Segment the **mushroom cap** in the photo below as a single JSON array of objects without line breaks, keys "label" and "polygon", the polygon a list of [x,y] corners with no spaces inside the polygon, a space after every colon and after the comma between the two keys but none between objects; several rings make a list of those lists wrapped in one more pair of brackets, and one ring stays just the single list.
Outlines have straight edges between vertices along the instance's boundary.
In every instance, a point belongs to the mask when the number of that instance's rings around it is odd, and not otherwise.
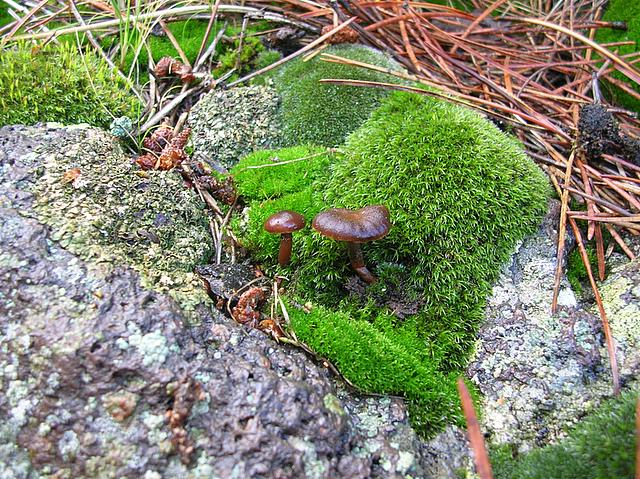
[{"label": "mushroom cap", "polygon": [[324,211],[315,216],[312,223],[312,227],[321,234],[335,240],[357,243],[362,243],[380,239],[387,235],[391,227],[388,209],[382,205],[371,205],[360,209],[354,210],[339,208],[335,208]]},{"label": "mushroom cap", "polygon": [[305,224],[305,220],[303,216],[295,211],[283,210],[272,215],[265,221],[264,228],[267,232],[276,234],[291,233],[299,230],[303,228]]}]

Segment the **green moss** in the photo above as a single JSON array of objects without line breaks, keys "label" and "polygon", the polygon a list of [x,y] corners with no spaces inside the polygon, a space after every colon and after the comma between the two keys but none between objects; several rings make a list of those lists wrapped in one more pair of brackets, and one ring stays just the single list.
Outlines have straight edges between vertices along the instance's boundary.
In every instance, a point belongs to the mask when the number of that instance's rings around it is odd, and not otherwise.
[{"label": "green moss", "polygon": [[[319,188],[326,206],[356,208],[369,204],[384,204],[389,208],[393,227],[386,239],[363,246],[366,262],[373,267],[385,263],[403,264],[407,269],[405,284],[406,294],[424,298],[425,332],[441,352],[459,365],[457,358],[465,356],[482,313],[482,304],[503,263],[508,259],[516,242],[535,229],[545,210],[550,190],[545,176],[525,155],[517,143],[472,111],[422,96],[395,92],[346,143],[344,160],[334,163],[328,183]],[[342,248],[335,248],[335,242],[314,234],[298,278],[300,288],[314,295],[321,291],[335,296],[345,278],[342,273],[347,267]]]},{"label": "green moss", "polygon": [[[235,223],[237,229],[242,231],[241,237],[244,246],[252,251],[256,260],[268,262],[277,256],[279,244],[279,237],[265,232],[263,228],[264,221],[272,214],[282,210],[292,210],[302,213],[309,225],[313,217],[323,208],[310,186],[312,182],[327,172],[329,164],[333,157],[323,148],[308,146],[300,146],[271,151],[260,151],[243,158],[231,171],[235,178],[239,193],[246,198],[251,198],[249,214],[244,227],[240,228],[240,222]],[[309,231],[303,231],[295,234],[291,265],[297,263],[300,242],[308,239]]]},{"label": "green moss", "polygon": [[[306,63],[300,58],[287,63],[274,74],[274,84],[282,98],[282,111],[283,133],[287,145],[309,143],[332,147],[340,145],[348,134],[360,126],[369,116],[372,110],[379,106],[381,100],[388,96],[388,91],[379,89],[325,84],[318,83],[322,79],[354,79],[398,83],[397,79],[389,75],[358,68],[323,61],[317,56]],[[388,68],[399,69],[398,65],[381,53],[363,46],[343,45],[327,48],[324,52]]]},{"label": "green moss", "polygon": [[535,450],[521,457],[514,459],[507,448],[502,448],[491,455],[496,479],[577,479],[590,478],[594,479],[633,478],[635,469],[635,405],[639,391],[628,391],[619,398],[609,401],[596,412],[585,419],[570,433],[567,438],[558,444]]},{"label": "green moss", "polygon": [[[635,42],[634,44],[615,47],[612,48],[617,51],[620,56],[638,51],[638,43],[640,40],[640,3],[635,0],[611,0],[602,18],[605,21],[623,21],[627,23],[627,31],[600,28],[597,32],[596,40],[600,43],[627,41]],[[608,90],[607,97],[633,111],[640,111],[640,101],[622,90],[612,85],[604,85]],[[619,72],[615,72],[613,77],[626,82],[631,87],[640,92],[640,86],[635,83]]]},{"label": "green moss", "polygon": [[[583,285],[588,283],[589,280],[586,268],[582,259],[579,249],[575,248],[567,257],[567,263],[566,276],[574,291],[577,295],[581,295],[584,291]],[[595,248],[592,244],[587,247],[587,253],[593,273],[598,270],[597,259]]]},{"label": "green moss", "polygon": [[282,58],[281,54],[275,50],[262,50],[258,55],[255,61],[255,66],[256,70],[264,68],[278,61]]},{"label": "green moss", "polygon": [[423,345],[414,323],[410,321],[398,327],[392,327],[392,317],[381,313],[373,322],[355,319],[342,312],[334,312],[321,307],[315,307],[308,313],[290,306],[288,310],[292,326],[298,337],[320,355],[331,359],[345,377],[365,391],[372,392],[404,395],[409,401],[412,424],[421,433],[432,432],[435,427],[453,423],[461,423],[461,419],[454,378],[442,374],[435,363],[425,356]]},{"label": "green moss", "polygon": [[75,46],[63,44],[58,46],[49,45],[33,56],[30,46],[22,44],[3,51],[0,57],[0,124],[31,124],[48,121],[68,124],[87,123],[97,126],[107,127],[114,117],[124,116],[137,117],[137,113],[141,106],[136,98],[103,60],[96,55],[88,52],[79,54]]},{"label": "green moss", "polygon": [[276,150],[264,150],[249,155],[245,157],[230,170],[235,179],[240,195],[256,200],[261,200],[277,198],[285,194],[300,191],[307,188],[311,182],[327,171],[330,160],[330,156],[324,148],[309,146],[299,146]]},{"label": "green moss", "polygon": [[[291,279],[290,292],[297,300],[326,306],[292,321],[297,335],[336,364],[354,384],[369,391],[401,393],[411,399],[413,424],[426,436],[457,416],[456,395],[449,377],[459,374],[466,365],[483,312],[484,300],[504,261],[508,258],[517,241],[535,229],[545,210],[550,190],[545,176],[524,154],[518,143],[472,111],[424,96],[394,92],[347,141],[342,153],[302,180],[300,172],[285,175],[276,167],[258,169],[258,178],[244,170],[235,176],[239,189],[252,200],[245,232],[241,236],[268,268],[276,264],[277,240],[262,230],[262,221],[277,208],[303,211],[308,220],[319,210],[334,207],[358,208],[370,204],[384,204],[390,209],[393,228],[385,239],[363,245],[365,261],[380,279],[364,296],[345,296],[344,285],[352,275],[344,244],[323,237],[309,228],[297,233],[294,239],[294,258],[287,276]],[[383,301],[392,290],[398,295],[393,301],[415,302],[418,313],[394,325]],[[442,401],[449,416],[431,403]],[[432,395],[442,390],[447,399]],[[409,378],[399,370],[415,372]]]},{"label": "green moss", "polygon": [[230,46],[217,58],[218,64],[213,71],[213,75],[217,78],[222,76],[231,70],[235,71],[229,78],[230,82],[249,72],[254,69],[259,54],[264,51],[264,47],[258,36],[245,36],[242,42],[242,48],[240,48],[239,34],[236,37]]}]

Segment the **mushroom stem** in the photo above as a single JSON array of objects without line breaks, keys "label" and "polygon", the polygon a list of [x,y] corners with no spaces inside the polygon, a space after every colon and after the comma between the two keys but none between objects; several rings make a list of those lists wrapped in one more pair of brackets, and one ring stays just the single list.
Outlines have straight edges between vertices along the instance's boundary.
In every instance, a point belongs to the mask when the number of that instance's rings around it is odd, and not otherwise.
[{"label": "mushroom stem", "polygon": [[373,283],[377,280],[367,268],[365,265],[360,245],[359,243],[347,242],[347,247],[351,265],[354,269],[359,277],[364,281],[369,284]]},{"label": "mushroom stem", "polygon": [[282,267],[288,265],[291,256],[292,246],[292,233],[283,233],[281,236],[278,258],[279,265]]}]

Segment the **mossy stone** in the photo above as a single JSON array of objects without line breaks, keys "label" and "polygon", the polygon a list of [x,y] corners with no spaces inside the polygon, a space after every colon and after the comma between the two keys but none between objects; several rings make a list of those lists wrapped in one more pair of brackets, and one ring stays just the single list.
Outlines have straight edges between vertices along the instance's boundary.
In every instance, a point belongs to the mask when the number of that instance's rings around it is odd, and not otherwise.
[{"label": "mossy stone", "polygon": [[[239,190],[249,199],[248,227],[240,234],[268,269],[276,266],[277,241],[261,230],[261,224],[275,206],[305,213],[305,217],[330,207],[358,208],[373,204],[384,204],[391,212],[392,229],[387,238],[363,245],[365,260],[380,281],[364,290],[383,297],[385,290],[401,290],[404,298],[419,305],[417,312],[400,321],[392,315],[391,308],[377,303],[373,295],[360,301],[347,295],[343,286],[354,276],[343,244],[324,237],[309,228],[297,233],[294,243],[294,256],[287,277],[291,279],[289,291],[297,303],[312,302],[312,313],[291,309],[292,326],[299,338],[336,364],[355,385],[368,391],[403,394],[410,400],[412,424],[425,436],[460,418],[453,379],[465,367],[474,343],[475,333],[482,319],[484,301],[502,265],[520,239],[534,231],[546,210],[550,189],[546,177],[524,153],[518,142],[472,111],[449,103],[415,94],[393,93],[346,142],[343,149],[306,177],[267,167],[253,170],[257,177],[244,170],[235,175]],[[299,151],[289,159],[300,158],[308,152]]]},{"label": "mossy stone", "polygon": [[[319,55],[308,61],[298,58],[286,64],[274,73],[274,84],[282,98],[281,112],[285,142],[286,146],[308,143],[331,147],[339,146],[348,135],[366,121],[371,113],[389,93],[382,89],[318,83],[322,79],[350,79],[399,83],[398,79],[390,75],[365,69],[331,63],[322,60]],[[326,48],[323,52],[394,70],[400,70],[399,65],[379,51],[360,45],[339,45]]]},{"label": "mossy stone", "polygon": [[496,479],[571,479],[594,478],[600,479],[619,478],[633,478],[635,470],[635,407],[638,394],[638,390],[631,390],[624,393],[621,397],[611,400],[594,413],[588,416],[559,443],[532,451],[515,459],[507,446],[494,450],[491,455]]}]

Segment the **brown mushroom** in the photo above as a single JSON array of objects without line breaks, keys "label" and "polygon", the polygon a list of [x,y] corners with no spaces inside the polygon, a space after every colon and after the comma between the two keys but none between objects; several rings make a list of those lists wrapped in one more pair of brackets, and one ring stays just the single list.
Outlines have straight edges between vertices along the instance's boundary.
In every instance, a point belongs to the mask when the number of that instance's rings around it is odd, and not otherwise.
[{"label": "brown mushroom", "polygon": [[276,213],[272,215],[265,221],[264,226],[265,230],[274,234],[281,234],[281,238],[279,250],[278,261],[280,265],[284,267],[289,263],[292,247],[292,233],[303,228],[305,224],[305,218],[297,212],[285,210]]},{"label": "brown mushroom", "polygon": [[312,222],[312,227],[321,234],[335,240],[347,242],[348,252],[351,264],[360,278],[370,284],[377,280],[365,266],[360,244],[382,238],[387,235],[391,227],[388,209],[382,205],[373,205],[356,210],[337,208],[327,210],[316,215]]}]

